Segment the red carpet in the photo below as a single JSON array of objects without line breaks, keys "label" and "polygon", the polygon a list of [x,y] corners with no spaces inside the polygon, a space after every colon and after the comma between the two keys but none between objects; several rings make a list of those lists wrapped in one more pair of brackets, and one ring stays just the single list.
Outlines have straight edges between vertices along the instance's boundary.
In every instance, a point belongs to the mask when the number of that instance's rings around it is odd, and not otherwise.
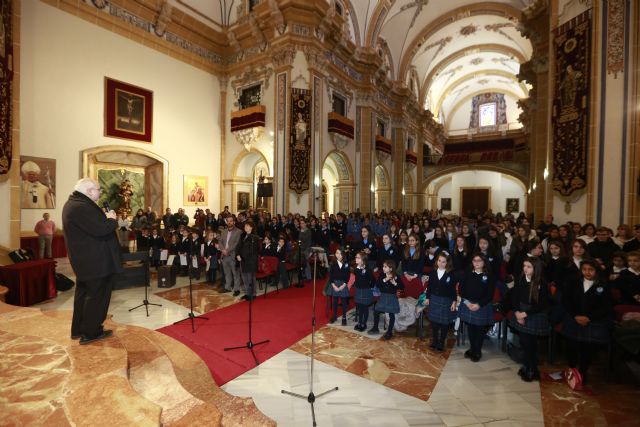
[{"label": "red carpet", "polygon": [[[248,321],[249,303],[245,301],[204,314],[209,320],[195,320],[196,328],[195,334],[191,332],[191,322],[187,321],[159,329],[159,331],[180,341],[197,353],[208,366],[217,384],[221,386],[256,366],[250,350],[244,349],[224,351],[225,347],[245,345],[248,340]],[[312,284],[307,282],[304,288],[292,288],[269,293],[265,299],[261,294],[253,303],[253,322],[252,341],[255,343],[267,339],[271,342],[253,347],[260,364],[297,342],[311,333]],[[328,319],[325,314],[326,298],[321,294],[325,281],[317,281],[316,322],[316,329],[326,325]]]}]

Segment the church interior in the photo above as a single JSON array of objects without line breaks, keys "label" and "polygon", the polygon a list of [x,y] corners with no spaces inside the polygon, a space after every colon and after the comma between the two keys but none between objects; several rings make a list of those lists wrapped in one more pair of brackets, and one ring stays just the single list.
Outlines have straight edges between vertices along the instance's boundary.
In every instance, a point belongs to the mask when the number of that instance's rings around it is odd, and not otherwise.
[{"label": "church interior", "polygon": [[[358,330],[353,300],[346,323],[330,315],[338,297],[326,296],[326,261],[336,263],[336,248],[354,248],[365,225],[381,243],[388,224],[417,226],[425,249],[435,237],[428,222],[470,228],[477,244],[484,219],[504,235],[501,218],[513,219],[513,240],[525,225],[545,248],[554,244],[547,225],[566,227],[575,238],[590,225],[587,244],[608,229],[619,247],[603,270],[617,277],[616,253],[633,269],[640,233],[640,1],[630,0],[0,0],[0,301],[0,355],[0,411],[5,425],[133,425],[322,426],[637,426],[640,408],[640,296],[611,324],[612,338],[597,349],[584,387],[575,387],[567,376],[565,352],[572,349],[558,324],[538,340],[536,380],[523,380],[518,334],[495,299],[495,325],[486,329],[482,359],[471,361],[465,351],[473,333],[456,320],[441,352],[431,347],[431,326],[423,305],[428,280],[412,300],[400,293],[400,314],[380,316],[394,338],[366,333],[381,312],[367,306],[366,330]],[[225,291],[222,266],[217,276],[180,274],[164,287],[159,274],[168,252],[156,259],[153,247],[138,265],[141,231],[136,222],[152,213],[159,234],[169,237],[168,209],[201,232],[209,212],[216,230],[228,215],[262,220],[282,216],[296,235],[303,217],[321,232],[321,219],[333,228],[342,214],[347,234],[332,234],[320,270],[294,237],[290,287],[274,286],[275,269],[258,286],[255,302]],[[98,204],[118,212],[118,236],[128,273],[115,285],[105,326],[113,330],[113,337],[85,346],[69,338],[75,289],[56,288],[58,274],[76,280],[65,245],[62,210],[78,179],[93,178],[103,190]],[[43,256],[40,224],[44,217],[55,224]],[[501,270],[506,293],[520,277]],[[31,249],[24,256],[43,259],[16,263],[15,249]],[[248,347],[225,353],[224,348],[244,344],[249,327]]]}]

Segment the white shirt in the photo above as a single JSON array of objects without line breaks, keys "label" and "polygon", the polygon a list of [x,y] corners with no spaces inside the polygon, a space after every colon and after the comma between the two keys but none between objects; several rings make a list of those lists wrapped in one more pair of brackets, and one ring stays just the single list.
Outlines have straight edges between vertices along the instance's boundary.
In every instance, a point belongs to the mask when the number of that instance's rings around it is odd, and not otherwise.
[{"label": "white shirt", "polygon": [[579,270],[580,268],[580,262],[583,260],[581,259],[580,259],[573,257],[573,261],[576,266],[577,266]]},{"label": "white shirt", "polygon": [[442,279],[442,278],[446,271],[443,269],[438,268],[437,271],[437,275],[439,280]]},{"label": "white shirt", "polygon": [[595,281],[589,280],[584,279],[583,282],[583,286],[585,294],[593,285]]}]

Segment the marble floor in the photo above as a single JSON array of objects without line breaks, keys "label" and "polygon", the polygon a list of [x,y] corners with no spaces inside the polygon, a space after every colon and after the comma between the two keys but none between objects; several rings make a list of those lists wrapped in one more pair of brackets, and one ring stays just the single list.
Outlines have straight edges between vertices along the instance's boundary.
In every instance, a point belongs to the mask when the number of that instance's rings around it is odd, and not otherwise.
[{"label": "marble floor", "polygon": [[[495,339],[486,339],[483,361],[473,363],[463,357],[464,347],[456,347],[451,339],[447,351],[442,354],[427,350],[428,340],[420,340],[408,332],[398,334],[389,342],[380,341],[380,337],[354,331],[351,319],[346,327],[336,324],[328,325],[317,332],[314,389],[317,393],[338,385],[339,390],[319,398],[315,405],[318,425],[426,426],[431,425],[456,426],[629,425],[629,417],[622,416],[621,412],[636,419],[640,412],[637,402],[640,396],[633,391],[638,385],[607,385],[606,380],[595,380],[596,397],[570,391],[562,381],[556,382],[546,378],[541,382],[523,383],[516,374],[519,366],[500,350]],[[257,408],[268,418],[283,426],[311,425],[311,410],[307,401],[282,394],[280,390],[291,390],[306,396],[309,392],[311,360],[309,356],[310,337],[306,337],[286,350],[223,386],[223,390],[232,395],[252,398]],[[142,302],[143,288],[114,291],[109,311],[115,322],[151,329],[156,329],[186,317],[188,312],[188,280],[178,277],[178,284],[173,289],[158,289],[152,281],[150,302],[162,304],[162,308],[151,306],[148,318],[143,308],[128,312],[130,308]],[[227,294],[218,294],[216,287],[197,283],[194,288],[194,311],[201,313],[234,304],[237,299]],[[60,293],[55,300],[37,305],[42,311],[72,309],[73,291]],[[567,416],[587,408],[588,416],[575,417]],[[629,398],[616,400],[615,395],[626,393]],[[563,366],[544,367],[550,372]],[[69,268],[62,259],[59,269]]]}]

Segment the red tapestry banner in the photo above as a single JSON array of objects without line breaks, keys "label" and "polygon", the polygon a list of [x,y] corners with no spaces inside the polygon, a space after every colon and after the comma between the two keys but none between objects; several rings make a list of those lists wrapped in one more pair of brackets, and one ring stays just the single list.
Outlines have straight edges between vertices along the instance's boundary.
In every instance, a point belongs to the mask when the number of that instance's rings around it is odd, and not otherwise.
[{"label": "red tapestry banner", "polygon": [[12,97],[13,63],[12,28],[12,1],[2,1],[0,4],[0,176],[8,173],[11,165],[12,155]]},{"label": "red tapestry banner", "polygon": [[591,59],[591,9],[554,30],[555,72],[555,87],[552,116],[553,134],[553,189],[563,196],[569,196],[575,191],[585,188],[587,179],[587,155],[589,131],[590,65]]},{"label": "red tapestry banner", "polygon": [[299,195],[310,188],[311,132],[310,128],[311,118],[311,104],[312,98],[310,90],[293,88],[291,95],[291,110],[289,150],[290,165],[289,176],[289,189],[293,190]]}]

